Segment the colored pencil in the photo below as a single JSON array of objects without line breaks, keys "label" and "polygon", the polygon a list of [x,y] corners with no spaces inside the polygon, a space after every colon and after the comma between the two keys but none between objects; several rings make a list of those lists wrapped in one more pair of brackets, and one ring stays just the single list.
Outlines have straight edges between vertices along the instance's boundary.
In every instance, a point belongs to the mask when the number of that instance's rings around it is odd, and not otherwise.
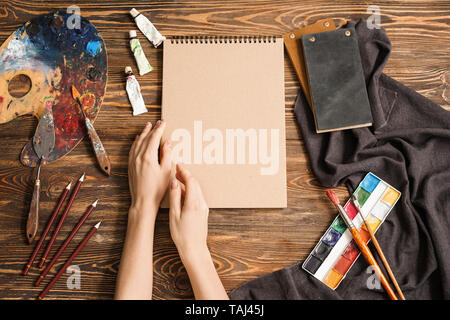
[{"label": "colored pencil", "polygon": [[356,195],[352,195],[352,201],[357,209],[358,213],[364,222],[365,226],[369,233],[372,241],[382,261],[385,268],[391,279],[393,284],[396,289],[401,300],[406,300],[404,295],[401,289],[391,268],[382,250],[376,237],[375,236],[374,232],[370,226],[370,225],[364,217],[361,211],[361,208],[358,201],[355,196]]},{"label": "colored pencil", "polygon": [[63,204],[66,199],[71,186],[72,182],[70,182],[63,191],[63,192],[60,197],[59,201],[53,212],[47,225],[43,232],[43,233],[32,254],[30,257],[28,262],[23,272],[23,275],[27,275],[29,270],[34,262],[35,259],[43,243],[59,212]]},{"label": "colored pencil", "polygon": [[68,235],[66,239],[54,256],[50,262],[42,272],[41,274],[35,283],[35,286],[38,286],[41,282],[46,276],[49,272],[52,266],[53,266],[64,251],[70,242],[77,233],[81,227],[85,222],[89,216],[93,211],[97,204],[98,200],[95,201],[95,202],[90,205],[75,227],[73,228],[72,232]]},{"label": "colored pencil", "polygon": [[49,242],[43,256],[39,265],[39,268],[42,268],[51,249],[62,226],[63,225],[75,199],[85,178],[85,173],[83,173],[79,180],[77,182],[73,191],[72,192],[67,205],[63,213]]},{"label": "colored pencil", "polygon": [[398,299],[386,278],[382,272],[379,266],[366,243],[363,240],[359,232],[356,228],[351,219],[347,215],[345,211],[339,202],[338,198],[333,190],[330,189],[326,191],[328,197],[331,201],[337,208],[341,216],[346,223],[355,241],[366,260],[373,269],[380,280],[381,283],[387,293],[392,300],[398,300]]},{"label": "colored pencil", "polygon": [[61,268],[55,276],[49,283],[37,298],[38,300],[42,300],[50,290],[65,271],[70,265],[84,247],[91,237],[92,237],[99,227],[101,223],[101,221],[94,226],[77,247],[69,258]]}]

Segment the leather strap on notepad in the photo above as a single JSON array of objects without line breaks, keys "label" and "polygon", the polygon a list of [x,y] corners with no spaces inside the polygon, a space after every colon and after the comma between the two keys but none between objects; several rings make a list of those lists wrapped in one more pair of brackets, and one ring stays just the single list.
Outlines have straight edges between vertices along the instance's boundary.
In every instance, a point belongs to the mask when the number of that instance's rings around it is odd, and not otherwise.
[{"label": "leather strap on notepad", "polygon": [[306,71],[301,44],[301,36],[304,34],[308,34],[321,32],[333,30],[336,30],[335,24],[332,18],[320,20],[312,24],[296,30],[290,32],[283,35],[284,43],[289,56],[292,62],[298,77],[303,90],[310,106],[311,106],[311,95]]}]

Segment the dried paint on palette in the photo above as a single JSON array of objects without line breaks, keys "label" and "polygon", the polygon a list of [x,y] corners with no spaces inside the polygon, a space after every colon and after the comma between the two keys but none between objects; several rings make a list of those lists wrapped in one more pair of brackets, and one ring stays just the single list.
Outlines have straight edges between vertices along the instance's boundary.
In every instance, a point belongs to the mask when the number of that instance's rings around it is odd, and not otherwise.
[{"label": "dried paint on palette", "polygon": [[[61,11],[38,16],[16,30],[3,44],[0,49],[0,123],[4,123],[12,120],[21,115],[32,113],[39,117],[42,113],[45,100],[52,99],[54,104],[53,109],[55,128],[55,147],[49,157],[49,162],[54,161],[72,150],[86,134],[86,130],[81,112],[71,95],[70,89],[73,84],[79,89],[86,113],[93,122],[100,110],[105,92],[107,76],[107,57],[105,43],[96,28],[86,18]],[[30,92],[21,98],[13,98],[8,92],[6,83],[15,76],[23,73],[31,79],[32,85]],[[35,166],[38,160],[30,142],[24,147],[21,156],[21,160],[24,165]],[[68,23],[68,19],[79,19],[79,28],[72,28],[74,24]]]},{"label": "dried paint on palette", "polygon": [[[309,273],[332,289],[336,289],[360,254],[359,250],[356,246],[350,233],[343,219],[338,215],[302,265],[302,268]],[[369,225],[374,232],[379,228],[390,212],[400,197],[400,193],[394,188],[371,173],[368,173],[354,193],[362,204],[362,212]],[[352,220],[354,224],[358,226],[360,235],[366,243],[370,241],[370,235],[352,202],[348,200],[344,207],[347,214]]]}]

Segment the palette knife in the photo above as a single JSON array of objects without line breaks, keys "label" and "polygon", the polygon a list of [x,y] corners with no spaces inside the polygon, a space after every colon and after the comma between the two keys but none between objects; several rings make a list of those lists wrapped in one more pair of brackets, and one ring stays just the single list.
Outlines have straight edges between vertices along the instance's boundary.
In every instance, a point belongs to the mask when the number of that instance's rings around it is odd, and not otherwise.
[{"label": "palette knife", "polygon": [[72,85],[72,96],[77,102],[81,110],[83,117],[85,121],[86,128],[98,163],[101,169],[106,175],[110,176],[111,164],[107,153],[94,127],[88,117],[84,109],[83,104],[81,100],[81,96],[76,87]]},{"label": "palette knife", "polygon": [[55,135],[53,113],[52,109],[53,105],[52,101],[47,100],[45,106],[42,116],[38,124],[33,140],[33,147],[40,160],[34,187],[26,228],[26,236],[30,245],[33,241],[37,233],[39,218],[40,181],[40,176],[41,166],[47,162],[49,154],[50,154],[54,147],[55,141]]}]

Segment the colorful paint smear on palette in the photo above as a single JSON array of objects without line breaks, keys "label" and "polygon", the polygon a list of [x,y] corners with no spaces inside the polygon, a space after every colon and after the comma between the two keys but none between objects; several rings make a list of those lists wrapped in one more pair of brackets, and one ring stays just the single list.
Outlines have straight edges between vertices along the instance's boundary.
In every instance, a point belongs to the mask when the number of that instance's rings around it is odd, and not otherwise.
[{"label": "colorful paint smear on palette", "polygon": [[[55,161],[69,152],[87,135],[84,118],[77,103],[73,98],[71,92],[71,86],[75,84],[82,96],[81,98],[86,114],[93,123],[100,110],[105,92],[107,79],[107,57],[106,46],[98,30],[89,20],[76,14],[70,14],[64,11],[38,15],[14,31],[0,47],[0,124],[8,122],[24,114],[34,114],[40,118],[46,100],[52,100],[55,131],[55,145],[46,162]],[[29,78],[31,82],[31,90],[24,96],[19,98],[11,96],[8,90],[8,82],[18,75],[23,75]],[[34,166],[40,161],[34,151],[31,139],[23,149],[20,158],[23,165]],[[72,25],[78,21],[78,25]]]},{"label": "colorful paint smear on palette", "polygon": [[[332,289],[336,289],[360,254],[358,247],[354,242],[352,236],[343,219],[338,215],[307,258],[302,265],[302,268],[309,273]],[[358,200],[361,206],[361,213],[368,222],[374,233],[380,227],[402,194],[393,187],[373,174],[374,173],[368,173],[358,187],[354,193]],[[357,213],[357,209],[349,199],[344,207],[345,211],[359,230],[362,237],[367,243],[370,239],[370,235],[365,226],[364,222]]]}]

